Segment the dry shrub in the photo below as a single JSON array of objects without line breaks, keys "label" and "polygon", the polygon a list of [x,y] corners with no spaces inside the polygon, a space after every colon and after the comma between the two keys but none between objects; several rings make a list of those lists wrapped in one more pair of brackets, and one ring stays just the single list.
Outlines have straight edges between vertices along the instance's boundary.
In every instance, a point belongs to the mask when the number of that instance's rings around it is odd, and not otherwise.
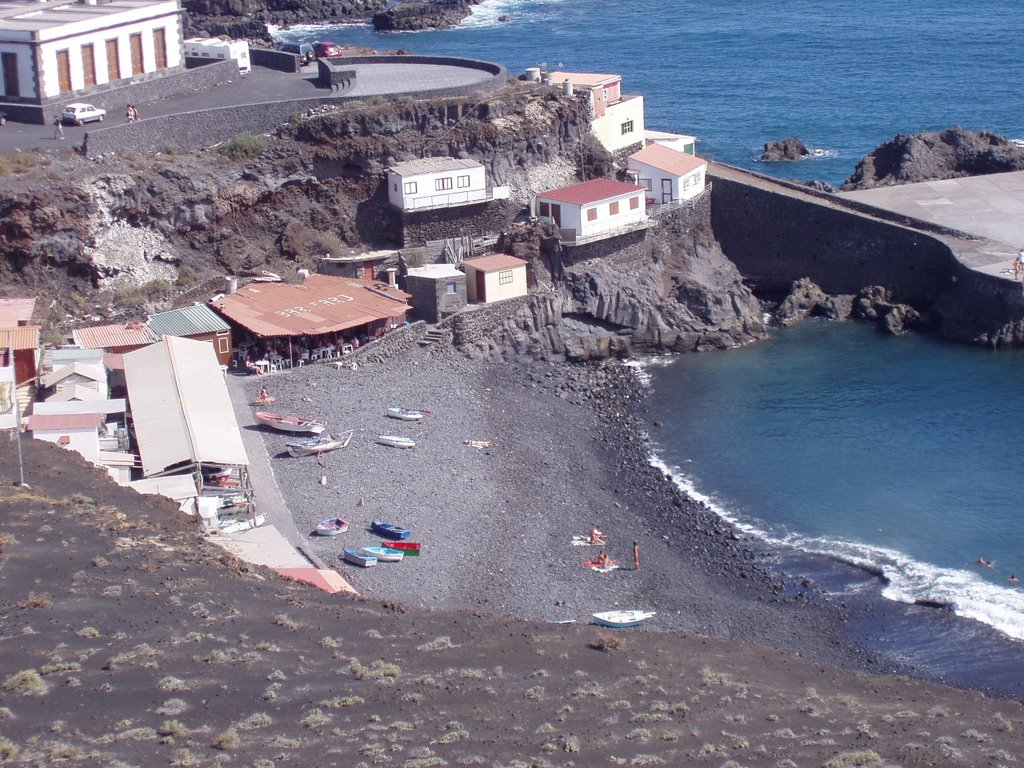
[{"label": "dry shrub", "polygon": [[606,652],[623,650],[625,647],[625,640],[621,636],[615,635],[600,635],[589,643],[589,647],[595,650]]}]

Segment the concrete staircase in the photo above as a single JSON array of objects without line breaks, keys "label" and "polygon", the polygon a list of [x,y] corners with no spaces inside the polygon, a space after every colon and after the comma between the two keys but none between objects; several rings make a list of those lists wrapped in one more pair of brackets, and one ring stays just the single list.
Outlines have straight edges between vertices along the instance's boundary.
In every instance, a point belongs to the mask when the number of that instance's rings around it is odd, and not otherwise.
[{"label": "concrete staircase", "polygon": [[442,343],[447,343],[449,336],[449,331],[436,328],[434,328],[427,331],[423,338],[417,342],[422,347],[429,347],[435,344]]}]

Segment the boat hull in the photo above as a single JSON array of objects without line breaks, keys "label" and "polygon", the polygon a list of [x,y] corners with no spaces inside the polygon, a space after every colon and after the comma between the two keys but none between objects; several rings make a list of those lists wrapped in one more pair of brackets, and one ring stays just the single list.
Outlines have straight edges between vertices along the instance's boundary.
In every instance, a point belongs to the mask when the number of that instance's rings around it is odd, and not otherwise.
[{"label": "boat hull", "polygon": [[377,565],[377,558],[362,554],[358,550],[347,548],[343,552],[341,559],[344,561],[357,566],[367,568]]},{"label": "boat hull", "polygon": [[425,417],[423,412],[411,409],[393,408],[388,408],[386,415],[391,418],[404,421],[420,421]]},{"label": "boat hull", "polygon": [[421,544],[417,542],[399,541],[389,540],[391,541],[382,541],[381,545],[388,548],[395,549],[403,551],[406,557],[410,557],[419,556],[422,551]]},{"label": "boat hull", "polygon": [[371,529],[378,534],[386,538],[398,540],[407,539],[411,534],[411,530],[380,521],[375,520],[371,522]]},{"label": "boat hull", "polygon": [[646,620],[654,616],[655,612],[643,611],[610,611],[592,614],[593,622],[598,625],[613,628],[627,628],[639,626]]},{"label": "boat hull", "polygon": [[324,521],[318,524],[314,532],[319,536],[324,536],[331,537],[339,535],[349,530],[349,524],[340,518]]},{"label": "boat hull", "polygon": [[254,416],[255,420],[261,424],[280,431],[296,433],[305,433],[320,434],[326,429],[326,425],[313,419],[264,411],[255,411]]},{"label": "boat hull", "polygon": [[400,562],[404,557],[405,553],[401,550],[394,549],[387,546],[373,546],[369,547],[364,547],[359,550],[360,554],[376,558],[380,562]]},{"label": "boat hull", "polygon": [[389,446],[399,448],[412,448],[416,447],[416,443],[415,439],[406,437],[391,435],[383,435],[378,437],[378,443]]}]

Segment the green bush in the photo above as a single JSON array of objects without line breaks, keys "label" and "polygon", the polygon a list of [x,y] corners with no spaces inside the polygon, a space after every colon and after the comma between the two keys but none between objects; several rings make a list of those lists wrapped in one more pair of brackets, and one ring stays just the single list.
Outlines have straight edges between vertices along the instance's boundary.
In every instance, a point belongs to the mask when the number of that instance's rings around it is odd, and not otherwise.
[{"label": "green bush", "polygon": [[221,145],[216,151],[232,160],[244,160],[257,156],[265,150],[266,144],[262,138],[251,133],[241,133]]}]

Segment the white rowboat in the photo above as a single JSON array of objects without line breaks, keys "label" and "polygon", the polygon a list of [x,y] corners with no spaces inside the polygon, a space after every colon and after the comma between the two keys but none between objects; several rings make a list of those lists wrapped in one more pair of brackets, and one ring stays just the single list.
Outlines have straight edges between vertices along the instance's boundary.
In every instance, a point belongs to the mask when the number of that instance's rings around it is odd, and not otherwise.
[{"label": "white rowboat", "polygon": [[423,410],[395,407],[388,407],[386,415],[391,418],[407,421],[421,421],[428,412]]},{"label": "white rowboat", "polygon": [[269,411],[254,411],[254,418],[261,424],[281,431],[320,434],[326,429],[325,423],[314,419],[292,415],[287,415]]},{"label": "white rowboat", "polygon": [[383,435],[378,437],[378,443],[399,448],[414,448],[417,444],[416,438],[392,435]]},{"label": "white rowboat", "polygon": [[289,454],[294,457],[317,455],[345,447],[349,444],[353,434],[353,430],[349,430],[339,435],[328,435],[322,434],[317,437],[299,440],[286,443],[286,448]]},{"label": "white rowboat", "polygon": [[625,628],[638,626],[646,620],[656,615],[654,611],[630,610],[616,610],[612,611],[600,612],[592,614],[594,623],[603,626],[617,628]]}]

